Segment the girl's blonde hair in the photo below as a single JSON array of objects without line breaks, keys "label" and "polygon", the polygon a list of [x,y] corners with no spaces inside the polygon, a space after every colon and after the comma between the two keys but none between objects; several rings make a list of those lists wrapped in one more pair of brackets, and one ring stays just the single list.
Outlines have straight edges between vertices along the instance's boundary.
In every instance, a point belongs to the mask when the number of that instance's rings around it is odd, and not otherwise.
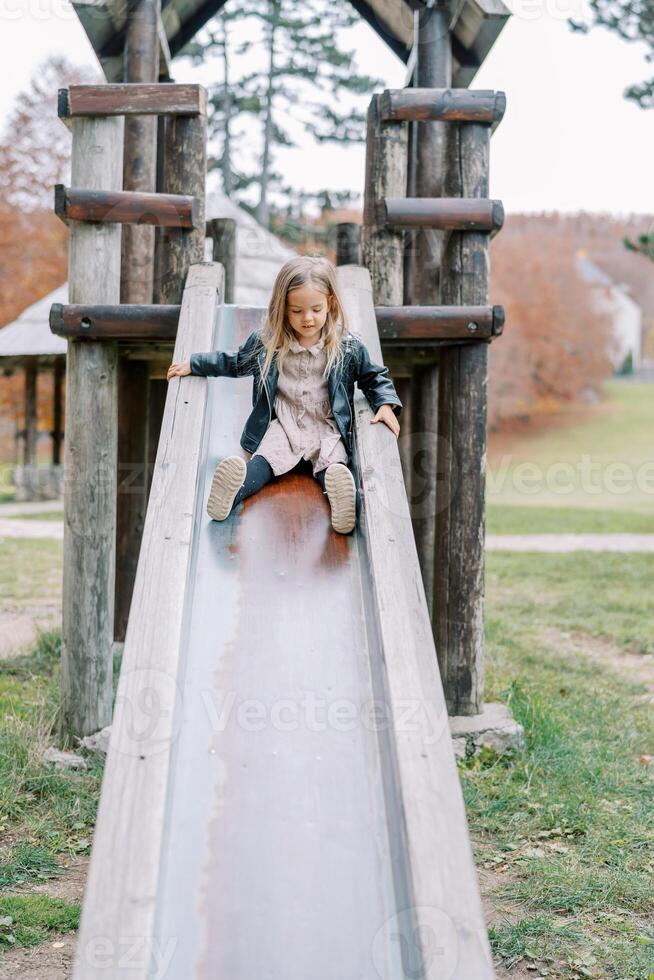
[{"label": "girl's blonde hair", "polygon": [[289,351],[294,334],[287,317],[287,295],[289,291],[310,284],[327,295],[328,303],[327,317],[323,327],[324,347],[327,354],[327,361],[323,377],[327,377],[332,370],[337,370],[342,363],[344,352],[343,342],[348,332],[348,324],[342,300],[338,292],[335,267],[327,258],[318,256],[299,256],[288,261],[280,268],[274,283],[266,320],[261,328],[261,339],[267,351],[261,373],[263,383],[276,353],[280,370]]}]

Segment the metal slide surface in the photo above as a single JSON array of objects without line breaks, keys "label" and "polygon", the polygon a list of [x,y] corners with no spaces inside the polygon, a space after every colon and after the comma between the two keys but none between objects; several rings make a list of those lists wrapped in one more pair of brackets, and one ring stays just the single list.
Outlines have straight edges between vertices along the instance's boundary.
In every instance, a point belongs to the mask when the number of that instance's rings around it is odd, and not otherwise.
[{"label": "metal slide surface", "polygon": [[[232,980],[374,980],[409,976],[400,962],[401,945],[391,939],[397,901],[391,865],[392,839],[386,814],[379,737],[371,721],[370,706],[375,696],[370,660],[380,654],[367,627],[363,593],[370,587],[358,530],[344,537],[331,530],[328,501],[310,473],[282,476],[243,503],[224,523],[209,520],[204,507],[216,462],[233,453],[248,457],[238,443],[251,403],[252,379],[210,378],[204,449],[198,479],[186,639],[178,685],[184,687],[183,710],[173,751],[154,935],[160,949],[176,939],[165,978],[228,978]],[[223,305],[215,334],[215,348],[234,351],[260,323],[264,310]]]}]

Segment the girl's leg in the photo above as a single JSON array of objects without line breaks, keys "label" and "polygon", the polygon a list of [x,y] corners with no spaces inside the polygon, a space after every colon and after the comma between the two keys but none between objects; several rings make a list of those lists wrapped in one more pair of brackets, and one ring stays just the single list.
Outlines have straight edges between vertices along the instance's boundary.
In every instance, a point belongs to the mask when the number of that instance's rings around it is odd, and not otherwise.
[{"label": "girl's leg", "polygon": [[225,520],[236,504],[260,490],[274,475],[270,465],[265,457],[258,455],[246,461],[240,456],[233,455],[225,458],[217,466],[213,476],[207,504],[207,512],[212,519],[220,521]]},{"label": "girl's leg", "polygon": [[243,500],[262,489],[274,476],[272,468],[266,458],[261,455],[254,455],[251,459],[246,462],[246,474],[245,479],[234,500],[233,507],[234,507]]}]

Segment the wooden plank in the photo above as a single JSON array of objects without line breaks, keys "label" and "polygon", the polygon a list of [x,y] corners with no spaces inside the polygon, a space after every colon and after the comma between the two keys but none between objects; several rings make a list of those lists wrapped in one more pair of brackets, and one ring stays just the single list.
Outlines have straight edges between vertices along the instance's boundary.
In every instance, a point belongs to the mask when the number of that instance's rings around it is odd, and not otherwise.
[{"label": "wooden plank", "polygon": [[35,466],[37,461],[37,439],[38,435],[37,412],[37,392],[38,358],[34,357],[25,360],[24,377],[24,424],[23,465],[28,466]]},{"label": "wooden plank", "polygon": [[[416,14],[415,50],[416,64],[413,79],[415,88],[448,89],[452,86],[452,63],[451,24],[455,13],[439,4]],[[419,306],[432,306],[440,303],[440,266],[446,233],[439,229],[419,227],[405,230],[407,249],[405,265],[406,275],[403,303]],[[417,197],[443,198],[443,166],[445,139],[450,123],[438,120],[407,123],[413,128],[414,179],[406,194]],[[425,386],[424,392],[415,391],[413,401],[412,459],[419,460],[423,473],[430,474],[435,484],[438,464],[437,401],[438,363],[423,367],[420,373],[414,373],[414,382]],[[434,561],[434,519],[425,511],[436,499],[430,489],[424,501],[422,513],[417,513],[413,525],[424,584],[432,580]]]},{"label": "wooden plank", "polygon": [[[148,405],[147,364],[121,357],[119,353],[118,398],[118,444],[119,474],[117,504],[116,570],[114,640],[123,643],[126,628],[147,503],[146,482],[145,478]],[[131,4],[127,21],[124,54],[124,80],[129,85],[148,85],[152,91],[159,76],[157,32],[159,0],[138,0]],[[123,229],[121,268],[121,303],[151,303],[153,298],[153,273],[155,229],[152,225],[127,223]],[[156,116],[130,113],[125,118],[123,189],[132,192],[152,193],[156,191],[156,141],[158,120]]]},{"label": "wooden plank", "polygon": [[156,115],[160,114],[187,115],[206,114],[206,88],[196,84],[162,84],[142,82],[132,82],[119,84],[89,85],[73,85],[59,90],[58,105],[58,116],[65,120],[77,116],[120,115]]},{"label": "wooden plank", "polygon": [[502,227],[504,220],[504,211],[502,203],[498,200],[467,198],[452,198],[404,197],[395,199],[387,198],[381,202],[379,220],[388,227],[421,227],[451,230],[497,231]]},{"label": "wooden plank", "polygon": [[370,102],[367,117],[366,167],[363,218],[361,240],[363,260],[371,275],[375,300],[380,305],[400,305],[403,301],[404,253],[404,236],[402,230],[383,225],[379,219],[379,206],[384,199],[402,195],[406,192],[408,128],[406,123],[382,122],[379,113],[379,95],[374,95]]},{"label": "wooden plank", "polygon": [[[436,554],[433,607],[437,649],[449,712],[453,715],[474,715],[482,710],[484,687],[484,560],[487,429],[487,344],[443,348],[439,371],[438,431],[440,452],[436,516]],[[489,251],[488,236],[477,232],[452,232],[443,260],[443,302],[458,304],[485,304],[488,300]],[[485,125],[452,123],[448,141],[446,193],[481,197],[488,194],[490,130]]]},{"label": "wooden plank", "polygon": [[163,189],[167,194],[192,193],[200,204],[197,222],[193,231],[187,231],[182,228],[160,227],[159,235],[158,301],[165,304],[180,303],[183,287],[190,265],[202,262],[204,257],[205,239],[206,124],[206,117],[172,116],[165,119],[163,175]]},{"label": "wooden plank", "polygon": [[339,222],[336,226],[336,265],[354,264],[361,265],[361,246],[360,242],[361,230],[360,224],[356,222]]},{"label": "wooden plank", "polygon": [[[374,623],[383,654],[372,665],[385,719],[378,732],[383,745],[387,778],[387,811],[391,830],[402,842],[406,861],[401,862],[399,845],[395,892],[405,895],[406,920],[394,930],[412,938],[411,948],[418,944],[423,959],[414,971],[426,980],[495,980],[493,967],[450,732],[447,713],[401,468],[397,441],[386,427],[369,425],[371,410],[362,392],[356,390],[354,403],[358,457],[363,493],[361,532],[370,567],[370,587],[365,590],[369,608],[369,628]],[[382,362],[369,276],[366,269],[346,266],[338,268],[338,281],[354,333],[362,337],[374,362]],[[438,936],[439,956],[429,945]],[[411,722],[405,722],[410,709]]]},{"label": "wooden plank", "polygon": [[175,340],[180,312],[180,305],[132,304],[102,305],[62,304],[53,304],[50,313],[50,327],[52,332],[60,336],[99,339],[134,339]]},{"label": "wooden plank", "polygon": [[[117,436],[117,343],[69,340],[68,345],[66,364],[64,467],[65,472],[64,517],[64,554],[60,737],[64,742],[72,736],[83,736],[94,733],[111,722],[112,709],[112,656],[115,565]],[[119,301],[121,225],[71,221],[68,260],[69,294],[72,304],[115,303]],[[72,119],[72,180],[99,191],[114,191],[122,186],[123,121],[122,117],[94,118]]]},{"label": "wooden plank", "polygon": [[65,223],[69,220],[112,223],[137,223],[169,228],[195,229],[200,227],[201,204],[196,196],[122,191],[102,191],[55,184],[55,212]]},{"label": "wooden plank", "polygon": [[[185,622],[184,617],[194,529],[201,516],[196,511],[196,484],[198,464],[203,448],[207,387],[205,379],[186,377],[169,384],[125,644],[77,946],[73,980],[94,980],[107,976],[107,961],[117,969],[131,937],[140,937],[132,948],[130,978],[144,980],[151,975],[148,943],[154,934],[154,917],[172,756],[182,703],[175,679],[182,675],[179,660],[183,646]],[[187,361],[193,351],[211,349],[214,325],[222,288],[222,268],[212,262],[191,267],[183,297],[174,361]],[[103,936],[113,945],[98,955]]]},{"label": "wooden plank", "polygon": [[61,452],[63,441],[62,418],[63,400],[62,402],[63,386],[63,380],[65,372],[65,361],[64,357],[57,357],[53,366],[53,419],[52,442],[52,462],[53,466],[59,466],[61,462]]},{"label": "wooden plank", "polygon": [[426,306],[378,307],[375,310],[381,340],[385,343],[395,341],[399,341],[403,343],[459,340],[463,339],[472,341],[490,340],[501,332],[504,324],[504,309],[500,306]]},{"label": "wooden plank", "polygon": [[114,622],[114,641],[124,642],[147,506],[146,479],[148,366],[145,361],[132,361],[119,355],[118,368],[118,450],[116,534],[116,568]]},{"label": "wooden plank", "polygon": [[234,303],[234,295],[236,275],[236,241],[237,231],[235,218],[216,218],[206,221],[206,235],[212,239],[212,256],[213,260],[222,264],[224,269],[225,287],[225,303]]},{"label": "wooden plank", "polygon": [[489,90],[471,90],[451,88],[423,88],[411,87],[402,89],[386,90],[381,95],[381,114],[383,119],[396,120],[421,120],[466,121],[491,124],[493,129],[497,126],[503,117],[506,105],[506,96],[504,92]]}]

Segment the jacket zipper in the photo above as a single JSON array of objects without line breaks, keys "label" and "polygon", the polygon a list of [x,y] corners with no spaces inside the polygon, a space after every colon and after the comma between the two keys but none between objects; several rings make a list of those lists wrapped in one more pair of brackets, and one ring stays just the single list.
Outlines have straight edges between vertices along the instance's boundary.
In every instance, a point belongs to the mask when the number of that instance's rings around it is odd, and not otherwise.
[{"label": "jacket zipper", "polygon": [[[266,379],[261,379],[266,393],[266,398],[268,403],[269,413],[269,425],[271,424],[272,418],[272,408],[268,391]],[[260,370],[262,367],[261,360],[259,360]]]},{"label": "jacket zipper", "polygon": [[340,382],[341,386],[343,389],[347,404],[350,415],[350,427],[348,433],[348,437],[351,441],[352,430],[353,424],[353,412],[346,389],[343,382]]}]

